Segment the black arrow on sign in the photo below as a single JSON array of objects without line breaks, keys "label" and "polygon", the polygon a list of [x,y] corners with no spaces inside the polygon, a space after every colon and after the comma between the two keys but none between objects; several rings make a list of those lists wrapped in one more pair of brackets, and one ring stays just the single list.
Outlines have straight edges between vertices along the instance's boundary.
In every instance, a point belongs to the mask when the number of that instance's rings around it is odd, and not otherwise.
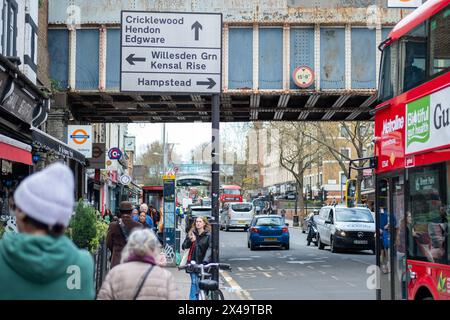
[{"label": "black arrow on sign", "polygon": [[207,77],[208,81],[197,81],[196,84],[199,85],[208,85],[208,88],[206,89],[210,89],[213,88],[216,84],[216,83],[212,78],[208,78]]},{"label": "black arrow on sign", "polygon": [[134,61],[135,62],[145,62],[146,60],[146,58],[144,57],[138,57],[134,58],[135,54],[130,54],[126,59],[130,65],[135,65]]},{"label": "black arrow on sign", "polygon": [[195,39],[196,41],[199,40],[199,29],[203,30],[202,29],[202,25],[197,21],[192,25],[191,30],[194,29],[195,29]]}]

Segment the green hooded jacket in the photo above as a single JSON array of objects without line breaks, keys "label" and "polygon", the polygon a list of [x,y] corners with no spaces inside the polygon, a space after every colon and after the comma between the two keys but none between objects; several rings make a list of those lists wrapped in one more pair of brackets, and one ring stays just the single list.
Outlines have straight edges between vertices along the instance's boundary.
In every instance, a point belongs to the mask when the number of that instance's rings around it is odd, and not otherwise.
[{"label": "green hooded jacket", "polygon": [[49,299],[59,299],[63,300],[80,299],[95,299],[94,282],[94,270],[93,259],[89,252],[77,248],[69,238],[62,236],[56,238],[49,236],[39,236],[22,233],[5,233],[0,243],[0,300],[8,299],[34,299],[38,300]]}]

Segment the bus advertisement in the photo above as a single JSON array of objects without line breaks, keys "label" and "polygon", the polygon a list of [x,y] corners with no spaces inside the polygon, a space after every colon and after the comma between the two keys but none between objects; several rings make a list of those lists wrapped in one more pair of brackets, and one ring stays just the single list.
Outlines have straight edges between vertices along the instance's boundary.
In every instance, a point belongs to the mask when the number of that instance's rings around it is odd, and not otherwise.
[{"label": "bus advertisement", "polygon": [[449,233],[448,218],[450,197],[450,0],[429,0],[397,24],[379,47],[382,52],[378,96],[379,104],[375,110],[375,154],[377,158],[376,179],[376,211],[377,262],[380,272],[377,299],[410,299],[415,300],[450,299]]}]

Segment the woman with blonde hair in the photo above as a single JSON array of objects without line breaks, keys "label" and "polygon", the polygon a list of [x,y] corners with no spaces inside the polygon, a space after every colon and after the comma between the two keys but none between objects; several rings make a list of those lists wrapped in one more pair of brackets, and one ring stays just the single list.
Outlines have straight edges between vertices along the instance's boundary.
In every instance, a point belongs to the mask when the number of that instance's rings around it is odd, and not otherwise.
[{"label": "woman with blonde hair", "polygon": [[160,267],[157,261],[160,251],[159,241],[152,230],[147,229],[136,229],[132,232],[122,253],[121,263],[109,271],[96,299],[101,300],[176,300],[181,299],[174,277],[170,272]]},{"label": "woman with blonde hair", "polygon": [[[211,260],[211,244],[210,246],[211,238],[211,227],[209,222],[206,217],[197,217],[191,228],[187,234],[186,238],[182,246],[183,249],[189,249],[188,262],[194,261],[197,263],[209,263]],[[198,300],[198,294],[199,290],[198,285],[198,275],[195,273],[190,273],[191,281],[190,300]]]}]

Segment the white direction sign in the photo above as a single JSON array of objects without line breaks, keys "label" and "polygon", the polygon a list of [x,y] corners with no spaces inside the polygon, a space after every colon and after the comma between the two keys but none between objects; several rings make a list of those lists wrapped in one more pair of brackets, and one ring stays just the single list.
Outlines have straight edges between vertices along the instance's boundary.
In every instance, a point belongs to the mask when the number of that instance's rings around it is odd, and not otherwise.
[{"label": "white direction sign", "polygon": [[178,92],[201,93],[221,93],[222,38],[222,14],[198,13],[141,12],[134,11],[121,11],[121,91],[136,92]]}]

